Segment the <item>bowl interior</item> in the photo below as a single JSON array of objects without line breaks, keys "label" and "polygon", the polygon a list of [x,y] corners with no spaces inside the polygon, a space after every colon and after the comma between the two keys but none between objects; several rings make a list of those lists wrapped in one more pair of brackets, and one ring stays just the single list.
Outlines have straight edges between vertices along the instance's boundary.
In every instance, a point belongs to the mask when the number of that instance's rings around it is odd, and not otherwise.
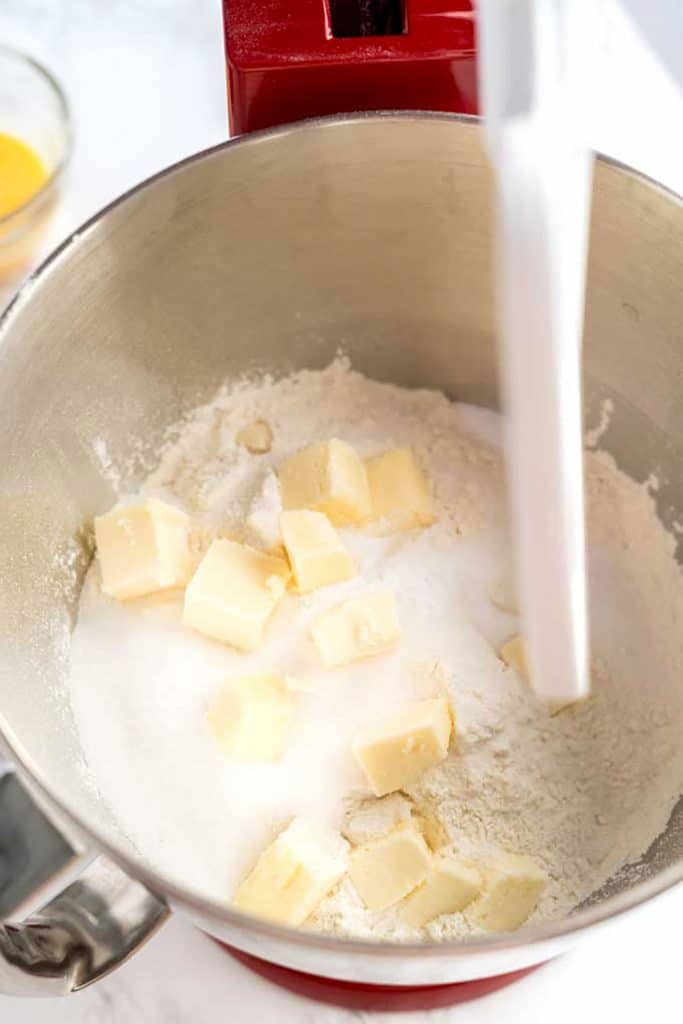
[{"label": "bowl interior", "polygon": [[[121,852],[136,857],[85,776],[65,687],[70,629],[91,547],[89,523],[115,500],[114,481],[129,489],[151,465],[165,433],[194,407],[210,399],[224,379],[263,368],[278,375],[299,367],[324,367],[341,347],[366,374],[406,385],[438,388],[461,400],[495,407],[497,401],[490,252],[490,181],[478,127],[464,119],[407,115],[306,124],[223,147],[180,165],[131,194],[78,234],[25,289],[0,327],[0,721],[12,746],[50,792]],[[683,292],[683,210],[673,196],[620,168],[602,161],[596,169],[585,353],[586,418],[595,424],[603,399],[611,398],[615,409],[603,442],[626,472],[642,481],[655,469],[659,474],[658,511],[669,525],[683,512],[683,347]],[[604,901],[679,862],[683,853],[683,815],[680,809],[637,873],[624,872],[593,899]]]}]

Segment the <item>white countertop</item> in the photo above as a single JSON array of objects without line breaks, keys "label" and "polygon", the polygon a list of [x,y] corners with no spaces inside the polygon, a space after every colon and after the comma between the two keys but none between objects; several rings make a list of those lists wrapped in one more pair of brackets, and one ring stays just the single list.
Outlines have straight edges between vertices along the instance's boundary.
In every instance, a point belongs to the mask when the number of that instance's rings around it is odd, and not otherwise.
[{"label": "white countertop", "polygon": [[0,999],[0,1020],[9,1024],[220,1024],[350,1024],[361,1021],[415,1024],[595,1024],[673,1024],[680,1006],[681,924],[683,917],[683,886],[583,944],[577,950],[545,966],[503,991],[457,1007],[414,1014],[368,1014],[323,1006],[290,994],[250,974],[207,938],[179,920],[170,922],[145,949],[113,976],[83,992],[59,1001]]},{"label": "white countertop", "polygon": [[[0,40],[22,48],[47,62],[66,86],[74,111],[77,146],[64,197],[45,244],[46,251],[114,196],[165,165],[222,140],[227,134],[220,0],[7,0],[0,5]],[[323,1007],[291,995],[253,976],[188,924],[176,918],[130,963],[92,989],[62,1001],[0,999],[0,1021],[15,1024],[208,1024],[220,1019],[240,1024],[256,1020],[329,1024],[366,1019],[364,1014]],[[680,1002],[680,936],[683,917],[683,887],[679,887],[504,991],[453,1009],[409,1016],[409,1020],[469,1024],[482,1021],[569,1024],[577,1021],[634,1024],[647,1020],[671,1021]],[[601,0],[614,23],[601,57],[606,85],[592,112],[591,132],[595,145],[683,193],[680,91],[628,19],[617,18],[614,0]],[[658,11],[669,16],[672,41],[683,28],[683,8],[678,0],[659,0]],[[0,289],[0,310],[11,295]],[[378,1014],[375,1021],[392,1020],[394,1015]],[[665,127],[677,123],[679,136]]]}]

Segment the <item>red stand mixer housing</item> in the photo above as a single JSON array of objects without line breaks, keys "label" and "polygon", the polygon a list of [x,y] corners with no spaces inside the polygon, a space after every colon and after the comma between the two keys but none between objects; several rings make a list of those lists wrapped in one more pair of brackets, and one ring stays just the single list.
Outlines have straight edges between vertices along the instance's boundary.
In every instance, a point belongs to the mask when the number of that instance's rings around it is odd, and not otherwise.
[{"label": "red stand mixer housing", "polygon": [[388,110],[429,110],[477,114],[474,16],[470,0],[236,0],[223,0],[231,134],[235,135],[309,117],[346,112]]}]

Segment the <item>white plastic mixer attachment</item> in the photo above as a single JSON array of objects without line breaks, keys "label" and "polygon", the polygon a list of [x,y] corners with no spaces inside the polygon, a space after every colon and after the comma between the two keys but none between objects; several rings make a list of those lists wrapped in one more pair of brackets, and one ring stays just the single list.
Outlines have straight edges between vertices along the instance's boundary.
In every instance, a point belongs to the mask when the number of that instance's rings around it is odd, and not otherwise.
[{"label": "white plastic mixer attachment", "polygon": [[586,588],[580,360],[592,169],[592,156],[577,122],[583,85],[577,73],[588,13],[585,0],[481,0],[479,7],[482,93],[489,147],[497,182],[499,347],[503,392],[507,418],[507,457],[521,612],[532,685],[539,697],[555,705],[581,699],[589,690]]}]

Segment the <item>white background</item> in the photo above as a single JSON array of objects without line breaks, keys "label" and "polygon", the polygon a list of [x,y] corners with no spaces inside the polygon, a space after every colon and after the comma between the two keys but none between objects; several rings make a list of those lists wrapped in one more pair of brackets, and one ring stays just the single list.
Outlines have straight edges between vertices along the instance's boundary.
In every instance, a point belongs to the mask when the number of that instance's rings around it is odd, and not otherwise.
[{"label": "white background", "polygon": [[[0,40],[22,48],[47,62],[64,83],[74,111],[77,145],[64,196],[45,244],[46,251],[117,194],[162,167],[227,137],[220,0],[0,0]],[[61,1001],[0,999],[0,1020],[5,1024],[211,1024],[215,1021],[335,1024],[365,1019],[365,1015],[322,1007],[282,992],[250,974],[189,925],[174,919],[144,950],[116,974],[88,991]],[[668,1021],[680,1019],[681,934],[683,930],[683,887],[678,888],[508,989],[467,1005],[401,1019],[425,1022],[556,1024]],[[683,144],[681,96],[671,71],[683,78],[683,4],[676,0],[621,0],[628,10],[650,8],[647,30],[643,37],[630,17],[620,14],[617,0],[594,0],[604,15],[605,35],[593,44],[590,55],[601,71],[588,121],[588,132],[596,147],[632,164],[683,194]],[[664,63],[655,58],[653,45],[666,49]],[[0,289],[0,310],[12,293]],[[374,1017],[377,1022],[400,1018],[382,1014]]]}]

